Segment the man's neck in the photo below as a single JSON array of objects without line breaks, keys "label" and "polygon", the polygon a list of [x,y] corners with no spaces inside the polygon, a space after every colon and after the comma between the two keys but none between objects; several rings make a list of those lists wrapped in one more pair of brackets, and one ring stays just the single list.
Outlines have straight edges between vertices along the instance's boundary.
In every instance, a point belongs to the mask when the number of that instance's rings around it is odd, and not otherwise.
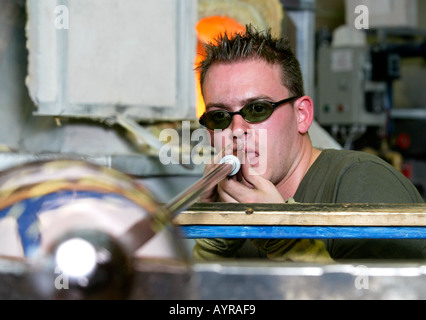
[{"label": "man's neck", "polygon": [[309,169],[321,153],[321,150],[315,148],[309,143],[303,150],[300,159],[295,168],[285,179],[276,186],[282,196],[284,200],[294,197],[295,194],[302,180]]}]

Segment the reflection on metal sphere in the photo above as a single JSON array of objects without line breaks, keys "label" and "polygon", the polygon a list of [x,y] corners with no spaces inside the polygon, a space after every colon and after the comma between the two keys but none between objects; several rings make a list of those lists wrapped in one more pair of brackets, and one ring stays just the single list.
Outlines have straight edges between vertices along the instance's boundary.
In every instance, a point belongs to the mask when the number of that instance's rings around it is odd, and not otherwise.
[{"label": "reflection on metal sphere", "polygon": [[40,161],[23,164],[0,172],[0,256],[9,256],[15,258],[24,258],[36,255],[41,247],[47,245],[59,236],[73,229],[90,228],[102,230],[116,237],[124,232],[137,221],[142,218],[152,215],[159,210],[160,205],[148,189],[129,176],[116,170],[84,161],[61,159],[60,160]]},{"label": "reflection on metal sphere", "polygon": [[57,242],[50,250],[49,254],[51,261],[51,271],[53,276],[57,278],[59,273],[62,283],[61,287],[56,287],[55,296],[59,299],[126,299],[131,292],[134,275],[134,268],[132,258],[116,240],[105,232],[87,229],[88,230],[78,230],[71,232],[60,238]]}]

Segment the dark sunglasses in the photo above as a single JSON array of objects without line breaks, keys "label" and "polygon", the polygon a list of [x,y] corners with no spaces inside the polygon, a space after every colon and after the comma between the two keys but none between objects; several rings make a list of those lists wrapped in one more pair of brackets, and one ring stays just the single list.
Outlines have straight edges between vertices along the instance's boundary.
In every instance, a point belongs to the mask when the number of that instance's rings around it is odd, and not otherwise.
[{"label": "dark sunglasses", "polygon": [[258,123],[263,121],[269,118],[277,107],[283,104],[291,101],[299,97],[297,96],[293,96],[277,102],[272,102],[264,100],[257,100],[246,104],[243,108],[236,112],[231,112],[224,110],[216,110],[207,112],[202,115],[199,120],[200,124],[211,130],[218,129],[225,129],[231,124],[233,116],[237,114],[241,115],[244,119],[246,121],[250,123]]}]

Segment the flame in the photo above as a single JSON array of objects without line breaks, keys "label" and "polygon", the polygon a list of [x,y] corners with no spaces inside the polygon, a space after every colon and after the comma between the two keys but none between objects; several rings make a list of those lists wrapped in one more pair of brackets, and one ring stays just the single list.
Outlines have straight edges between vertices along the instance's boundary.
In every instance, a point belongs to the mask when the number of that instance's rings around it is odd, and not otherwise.
[{"label": "flame", "polygon": [[[196,26],[197,40],[197,52],[194,63],[195,67],[200,63],[203,58],[204,54],[203,44],[211,42],[219,35],[225,32],[225,31],[229,34],[245,32],[245,27],[233,19],[225,16],[211,16],[199,20]],[[195,72],[196,96],[196,113],[199,118],[205,111],[205,107],[204,100],[202,95],[201,90],[199,79],[199,72]]]}]

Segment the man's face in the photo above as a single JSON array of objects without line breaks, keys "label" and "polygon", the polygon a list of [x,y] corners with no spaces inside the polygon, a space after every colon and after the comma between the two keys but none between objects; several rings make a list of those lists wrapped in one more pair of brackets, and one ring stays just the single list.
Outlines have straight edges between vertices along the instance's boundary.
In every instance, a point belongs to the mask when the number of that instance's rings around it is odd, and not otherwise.
[{"label": "man's face", "polygon": [[[232,122],[228,128],[216,132],[210,131],[214,147],[219,151],[228,145],[233,144],[233,153],[241,158],[243,153],[242,166],[247,166],[249,162],[259,174],[276,184],[284,180],[291,171],[298,154],[299,147],[302,142],[297,123],[297,113],[289,102],[276,108],[269,118],[259,123],[248,123],[238,114],[233,116]],[[222,109],[232,112],[238,111],[251,101],[261,99],[275,102],[289,97],[288,89],[281,82],[282,74],[278,65],[271,65],[259,59],[227,64],[221,63],[213,64],[207,72],[203,86],[203,93],[207,111]],[[245,178],[241,175],[240,180]]]}]

